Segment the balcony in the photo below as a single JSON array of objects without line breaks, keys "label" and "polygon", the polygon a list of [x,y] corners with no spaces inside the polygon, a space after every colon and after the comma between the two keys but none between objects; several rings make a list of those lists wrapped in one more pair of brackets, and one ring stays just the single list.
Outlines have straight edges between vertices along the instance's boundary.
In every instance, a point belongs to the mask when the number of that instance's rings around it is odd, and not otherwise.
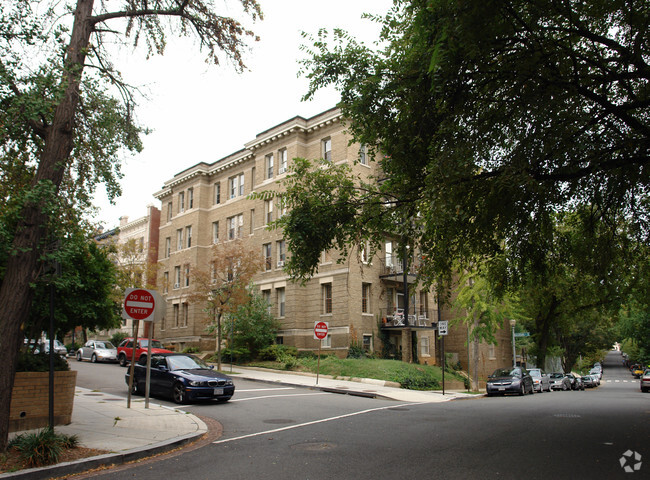
[{"label": "balcony", "polygon": [[418,307],[413,307],[409,309],[409,316],[405,316],[403,308],[380,309],[380,317],[382,320],[382,329],[402,329],[407,327],[421,329],[434,329],[434,322],[437,322],[437,310],[431,309],[422,309]]},{"label": "balcony", "polygon": [[[382,280],[403,283],[404,279],[404,271],[402,262],[403,261],[395,256],[380,260],[380,266],[381,266],[379,275]],[[412,263],[409,266],[407,273],[407,283],[415,283],[418,266]]]}]

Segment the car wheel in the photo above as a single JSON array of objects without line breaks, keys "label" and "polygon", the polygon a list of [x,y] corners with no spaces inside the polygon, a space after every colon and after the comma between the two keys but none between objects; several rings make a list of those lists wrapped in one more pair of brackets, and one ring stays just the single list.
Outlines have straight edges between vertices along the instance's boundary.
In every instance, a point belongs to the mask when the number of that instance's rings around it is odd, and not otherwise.
[{"label": "car wheel", "polygon": [[144,394],[144,389],[138,384],[135,380],[132,386],[132,394],[140,396]]},{"label": "car wheel", "polygon": [[126,356],[125,354],[121,353],[118,358],[119,365],[123,367],[126,367],[127,363]]},{"label": "car wheel", "polygon": [[93,353],[91,357],[91,363],[95,363],[97,362],[97,358],[96,354]]},{"label": "car wheel", "polygon": [[562,390],[565,391],[567,390],[566,384],[563,384],[562,386]]},{"label": "car wheel", "polygon": [[81,362],[82,361],[82,357],[81,352],[77,352],[76,357],[77,361]]},{"label": "car wheel", "polygon": [[550,386],[550,383],[547,388],[547,392],[551,392],[552,390]]},{"label": "car wheel", "polygon": [[186,399],[186,395],[184,385],[180,383],[175,383],[173,387],[173,398],[174,402],[178,404],[182,404],[185,403]]},{"label": "car wheel", "polygon": [[525,390],[525,385],[522,383],[520,387],[519,395],[521,396],[525,395],[526,391]]}]

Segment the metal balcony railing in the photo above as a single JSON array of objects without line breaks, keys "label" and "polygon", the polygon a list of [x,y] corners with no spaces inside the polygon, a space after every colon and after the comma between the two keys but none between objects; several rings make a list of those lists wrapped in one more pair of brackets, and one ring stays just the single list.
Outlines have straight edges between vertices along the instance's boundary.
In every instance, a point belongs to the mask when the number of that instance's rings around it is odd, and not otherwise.
[{"label": "metal balcony railing", "polygon": [[415,327],[432,327],[432,323],[436,321],[437,310],[431,309],[425,309],[418,306],[410,307],[408,315],[405,315],[404,308],[394,308],[380,309],[380,315],[383,327],[404,327],[408,326]]},{"label": "metal balcony railing", "polygon": [[[380,268],[380,276],[384,277],[395,276],[396,278],[403,275],[404,272],[402,260],[396,256],[380,259],[381,270]],[[409,275],[416,275],[417,273],[418,265],[413,262],[411,262],[408,268],[407,273]]]}]

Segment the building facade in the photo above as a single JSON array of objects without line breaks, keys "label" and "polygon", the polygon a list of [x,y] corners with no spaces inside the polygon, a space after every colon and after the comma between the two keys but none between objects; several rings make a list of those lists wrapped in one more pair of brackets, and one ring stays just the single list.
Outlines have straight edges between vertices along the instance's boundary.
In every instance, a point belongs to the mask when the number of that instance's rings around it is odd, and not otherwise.
[{"label": "building facade", "polygon": [[435,321],[450,319],[450,313],[438,307],[435,294],[417,288],[405,302],[404,285],[415,285],[415,270],[405,272],[398,257],[399,240],[386,238],[381,251],[373,258],[365,258],[362,252],[339,263],[336,253],[324,252],[317,273],[305,285],[293,284],[282,269],[289,253],[280,230],[268,230],[267,225],[284,213],[277,201],[249,198],[249,193],[280,190],[294,158],[318,159],[349,164],[355,174],[366,176],[377,175],[377,163],[369,160],[364,149],[347,135],[339,109],[334,108],[310,118],[294,117],[259,134],[242,149],[213,163],[199,163],[175,175],[155,196],[161,203],[158,267],[158,289],[167,301],[167,316],[156,328],[157,338],[180,351],[187,346],[214,349],[214,336],[205,330],[209,320],[205,306],[191,300],[191,270],[208,265],[214,247],[239,238],[263,256],[264,266],[254,279],[254,283],[268,301],[272,312],[282,323],[277,342],[307,350],[317,350],[320,344],[314,338],[314,323],[320,321],[329,322],[329,333],[322,343],[323,349],[344,357],[351,345],[362,345],[368,352],[381,350],[397,358],[425,363],[438,363]]}]

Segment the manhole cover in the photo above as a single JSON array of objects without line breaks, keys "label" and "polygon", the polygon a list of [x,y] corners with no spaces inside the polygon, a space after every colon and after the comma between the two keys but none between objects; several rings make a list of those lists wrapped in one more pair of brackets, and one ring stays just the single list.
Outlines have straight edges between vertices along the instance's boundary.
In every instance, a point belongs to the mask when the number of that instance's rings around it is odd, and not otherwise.
[{"label": "manhole cover", "polygon": [[287,424],[294,423],[294,421],[289,419],[269,419],[262,421],[267,424]]},{"label": "manhole cover", "polygon": [[334,449],[335,445],[325,442],[312,442],[308,443],[305,443],[293,445],[290,448],[297,450],[308,451],[328,451]]}]

